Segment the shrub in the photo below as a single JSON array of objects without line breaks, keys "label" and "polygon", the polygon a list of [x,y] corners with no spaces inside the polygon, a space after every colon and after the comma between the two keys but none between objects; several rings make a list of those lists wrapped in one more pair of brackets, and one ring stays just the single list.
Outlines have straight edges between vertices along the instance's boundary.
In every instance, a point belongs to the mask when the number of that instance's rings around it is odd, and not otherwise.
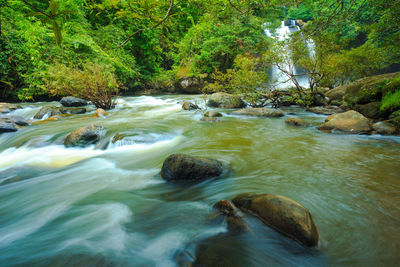
[{"label": "shrub", "polygon": [[256,58],[250,55],[244,56],[239,54],[234,61],[234,68],[226,70],[226,73],[216,70],[214,74],[211,75],[211,78],[214,82],[208,85],[204,88],[204,92],[208,93],[217,92],[226,92],[236,94],[242,94],[245,100],[253,106],[258,106],[263,105],[260,100],[264,88],[268,81],[268,76],[261,64],[260,58]]},{"label": "shrub", "polygon": [[47,88],[52,95],[65,96],[69,95],[89,100],[98,108],[111,109],[115,107],[117,97],[119,90],[119,83],[116,78],[114,73],[111,68],[106,66],[95,63],[88,62],[81,68],[75,68],[60,64],[49,67],[45,82]]},{"label": "shrub", "polygon": [[382,100],[381,110],[384,111],[386,110],[391,111],[399,110],[400,108],[400,90],[397,91],[393,93],[390,92],[385,95]]}]

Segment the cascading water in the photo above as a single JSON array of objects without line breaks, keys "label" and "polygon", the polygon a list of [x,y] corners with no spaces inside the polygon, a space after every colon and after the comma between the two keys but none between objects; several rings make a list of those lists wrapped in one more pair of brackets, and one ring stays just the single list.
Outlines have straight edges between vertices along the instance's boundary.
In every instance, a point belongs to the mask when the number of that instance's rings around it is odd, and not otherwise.
[{"label": "cascading water", "polygon": [[[266,28],[265,31],[266,35],[269,37],[279,41],[284,41],[290,38],[291,34],[301,30],[299,26],[297,25],[295,20],[289,20],[287,21],[282,21],[280,27],[276,29],[275,35],[271,33],[270,29]],[[283,71],[277,66],[273,65],[270,72],[272,87],[278,89],[283,89],[288,88],[296,86]],[[286,71],[291,72],[295,75],[300,74],[305,72],[305,70],[293,64],[290,58],[290,50],[285,47],[284,50],[285,54],[284,57],[288,59],[289,64],[282,64],[283,69]],[[305,88],[309,87],[307,75],[297,76],[296,78],[299,85]],[[315,56],[315,45],[313,40],[307,40],[307,45],[309,52],[309,56]]]}]

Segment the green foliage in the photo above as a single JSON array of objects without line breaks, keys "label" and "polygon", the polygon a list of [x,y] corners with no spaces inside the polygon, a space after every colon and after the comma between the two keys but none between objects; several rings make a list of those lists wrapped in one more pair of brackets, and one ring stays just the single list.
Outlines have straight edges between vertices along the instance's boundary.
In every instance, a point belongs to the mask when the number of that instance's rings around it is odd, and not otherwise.
[{"label": "green foliage", "polygon": [[46,87],[52,95],[65,96],[73,96],[89,100],[98,108],[109,109],[114,108],[117,94],[118,96],[119,83],[112,69],[104,65],[100,65],[96,63],[87,62],[81,69],[67,66],[62,64],[58,64],[49,67],[45,80],[45,85]]},{"label": "green foliage", "polygon": [[392,111],[399,110],[400,108],[400,90],[399,90],[395,92],[394,93],[390,92],[385,95],[382,100],[382,104],[380,109],[383,111],[388,111],[386,110]]},{"label": "green foliage", "polygon": [[216,70],[224,73],[228,69],[232,68],[236,56],[247,52],[256,53],[262,52],[266,48],[267,40],[262,30],[260,21],[256,19],[252,19],[242,18],[246,21],[241,21],[235,18],[229,23],[224,23],[206,17],[203,21],[191,28],[179,44],[179,50],[176,56],[176,62],[179,62],[181,68],[189,68],[189,76],[198,76],[201,74],[211,74]]},{"label": "green foliage", "polygon": [[234,68],[226,70],[226,73],[216,70],[211,76],[213,83],[207,85],[204,89],[206,93],[220,92],[224,92],[242,95],[246,101],[250,103],[252,106],[256,106],[260,104],[260,99],[268,79],[267,73],[262,67],[260,58],[255,58],[250,55],[245,56],[239,55],[234,62]]}]

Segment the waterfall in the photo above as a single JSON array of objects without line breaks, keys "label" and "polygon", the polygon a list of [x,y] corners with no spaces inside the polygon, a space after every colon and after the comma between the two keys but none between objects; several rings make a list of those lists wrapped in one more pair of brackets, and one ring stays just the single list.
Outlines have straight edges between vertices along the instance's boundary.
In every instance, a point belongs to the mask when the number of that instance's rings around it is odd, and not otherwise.
[{"label": "waterfall", "polygon": [[[300,31],[300,27],[297,25],[295,20],[288,20],[286,21],[282,21],[280,27],[276,29],[276,33],[272,34],[268,28],[265,29],[265,34],[269,37],[279,41],[283,41],[289,39],[291,34],[294,32]],[[283,89],[293,87],[295,86],[292,81],[288,81],[288,77],[276,66],[272,66],[270,73],[272,83],[272,87],[279,89]],[[298,82],[304,89],[309,87],[307,75],[303,75],[296,78]],[[307,40],[307,46],[311,57],[315,55],[315,45],[312,39]],[[294,74],[304,73],[304,69],[294,66]],[[294,65],[291,63],[284,66],[285,70],[289,70]],[[285,48],[285,52],[289,58],[290,50]]]}]

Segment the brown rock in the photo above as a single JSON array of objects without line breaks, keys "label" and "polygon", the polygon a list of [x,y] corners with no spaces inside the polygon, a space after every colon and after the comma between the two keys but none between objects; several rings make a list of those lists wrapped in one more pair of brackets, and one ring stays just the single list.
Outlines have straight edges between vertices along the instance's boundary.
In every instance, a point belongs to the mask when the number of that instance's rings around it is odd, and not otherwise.
[{"label": "brown rock", "polygon": [[337,130],[341,131],[355,134],[359,134],[368,133],[372,131],[372,126],[369,120],[361,114],[355,111],[351,110],[344,113],[335,114],[330,116],[326,119],[325,123],[319,126],[318,129],[322,131],[328,131]]},{"label": "brown rock", "polygon": [[63,144],[67,147],[77,146],[82,147],[97,143],[100,139],[102,136],[104,132],[104,128],[102,126],[98,126],[93,124],[92,125],[85,127],[78,128],[67,136]]},{"label": "brown rock", "polygon": [[205,113],[204,116],[205,117],[220,117],[224,116],[222,114],[218,112],[209,111]]},{"label": "brown rock", "polygon": [[306,246],[315,246],[318,244],[319,236],[317,228],[314,223],[310,213],[308,210],[298,203],[290,199],[283,196],[267,194],[258,194],[249,193],[236,196],[233,200],[233,202],[238,208],[250,211],[260,218],[265,224],[275,229],[285,235],[293,239]]},{"label": "brown rock", "polygon": [[183,109],[186,110],[193,110],[200,109],[196,104],[189,102],[185,101],[182,106]]},{"label": "brown rock", "polygon": [[98,117],[104,117],[106,115],[106,111],[104,109],[100,108],[98,108],[95,113],[95,116]]}]

